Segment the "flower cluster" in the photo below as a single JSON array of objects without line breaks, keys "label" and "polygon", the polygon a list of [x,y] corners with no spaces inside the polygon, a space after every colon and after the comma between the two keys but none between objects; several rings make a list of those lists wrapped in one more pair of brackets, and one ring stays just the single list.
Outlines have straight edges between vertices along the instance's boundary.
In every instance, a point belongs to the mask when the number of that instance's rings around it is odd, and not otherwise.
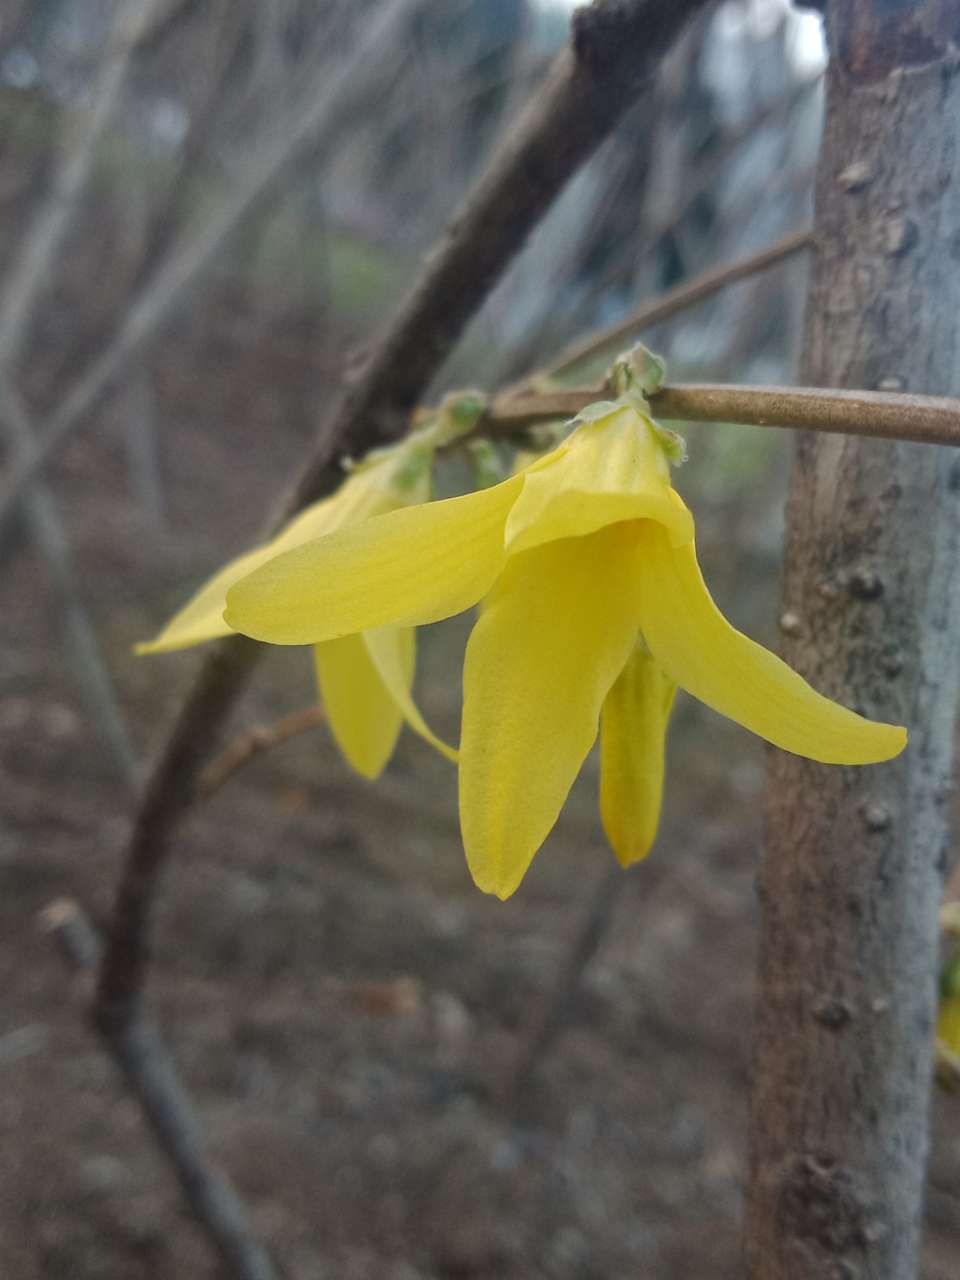
[{"label": "flower cluster", "polygon": [[374,468],[400,466],[402,450],[392,451],[353,473],[340,494],[299,517],[275,542],[226,567],[149,647],[173,647],[231,629],[277,645],[314,645],[323,695],[335,734],[349,760],[371,776],[386,762],[403,717],[434,743],[410,697],[414,629],[481,604],[465,653],[459,770],[460,826],[469,867],[479,888],[505,898],[514,891],[555,822],[586,755],[601,737],[600,804],[604,828],[617,857],[625,865],[646,856],[657,833],[663,786],[665,734],[677,687],[782,748],[824,763],[865,764],[892,758],[907,742],[904,728],[869,721],[818,694],[781,660],[733,628],[718,611],[699,573],[692,515],[672,485],[670,463],[678,459],[683,443],[651,419],[642,381],[620,365],[617,399],[585,410],[564,442],[502,482],[474,493],[441,501],[399,500],[395,484],[373,483]]}]

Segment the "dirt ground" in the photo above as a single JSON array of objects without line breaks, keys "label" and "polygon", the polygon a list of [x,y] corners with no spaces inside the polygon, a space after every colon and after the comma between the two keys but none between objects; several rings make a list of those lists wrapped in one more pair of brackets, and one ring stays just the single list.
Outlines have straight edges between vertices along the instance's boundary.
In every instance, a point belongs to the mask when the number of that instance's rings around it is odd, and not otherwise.
[{"label": "dirt ground", "polygon": [[[321,729],[255,761],[185,823],[162,896],[149,1001],[202,1115],[211,1155],[239,1188],[282,1276],[291,1280],[596,1279],[725,1280],[739,1275],[737,1234],[744,1160],[754,902],[764,752],[747,734],[686,701],[677,712],[664,832],[649,862],[622,877],[613,918],[562,1029],[514,1107],[502,1100],[519,1052],[610,862],[596,814],[596,765],[591,760],[558,827],[518,895],[504,905],[472,889],[457,838],[453,771],[410,735],[378,785],[351,777]],[[44,565],[22,533],[0,579],[0,740],[5,821],[0,836],[0,1269],[3,1280],[169,1280],[222,1274],[132,1102],[84,1024],[85,979],[67,973],[37,916],[52,900],[67,894],[104,919],[131,802],[83,709]],[[160,410],[166,532],[151,529],[128,476],[123,435],[130,404],[118,393],[95,431],[81,429],[52,472],[83,580],[140,753],[156,749],[199,660],[198,653],[134,660],[128,646],[152,632],[204,574],[252,538],[301,450],[311,415],[306,346],[294,327],[267,345],[225,304],[213,339],[175,331],[150,366]],[[924,1280],[955,1280],[960,1273],[960,1102],[938,1098]],[[272,652],[232,726],[235,732],[309,702],[310,667],[300,651]],[[456,734],[457,660],[466,625],[433,627],[422,644],[421,702],[441,730]],[[775,548],[743,608],[732,585],[720,599],[740,621],[773,617]],[[705,559],[722,571],[725,551],[705,538]]]}]

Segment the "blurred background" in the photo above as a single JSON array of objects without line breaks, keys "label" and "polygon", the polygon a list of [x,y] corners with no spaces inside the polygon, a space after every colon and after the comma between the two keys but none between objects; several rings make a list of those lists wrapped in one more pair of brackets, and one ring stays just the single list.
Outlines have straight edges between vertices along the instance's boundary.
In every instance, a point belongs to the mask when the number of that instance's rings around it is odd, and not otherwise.
[{"label": "blurred background", "polygon": [[[378,37],[386,4],[364,0],[5,0],[0,16],[0,434],[8,474],[34,437],[58,424],[62,440],[1,531],[0,748],[4,773],[0,862],[0,1274],[6,1279],[124,1280],[220,1274],[140,1116],[83,1023],[84,979],[66,974],[36,915],[65,893],[104,919],[141,767],[162,741],[202,654],[135,659],[131,653],[224,561],[254,542],[342,384],[410,285],[442,228],[566,40],[571,6],[555,0],[410,0],[391,39]],[[757,740],[681,695],[674,718],[662,836],[646,864],[613,876],[597,813],[597,762],[589,760],[560,821],[518,894],[504,905],[472,888],[458,839],[454,771],[410,734],[376,785],[351,775],[321,726],[255,759],[191,814],[162,896],[151,999],[203,1117],[212,1155],[235,1182],[285,1278],[646,1277],[715,1280],[736,1275],[749,1061],[754,869],[762,813],[763,749]],[[476,319],[435,388],[502,385],[671,286],[809,226],[825,55],[818,17],[780,0],[727,0],[687,31],[641,102],[564,194]],[[789,451],[781,432],[692,424],[678,487],[696,512],[705,574],[728,617],[775,646],[781,522]],[[666,357],[673,380],[791,381],[798,356],[807,263],[801,252],[639,337]],[[960,1274],[960,1106],[938,1098],[924,1280]],[[469,618],[425,631],[417,690],[429,720],[456,739],[460,664]],[[235,734],[311,704],[310,665],[298,651],[272,650],[231,723]],[[446,493],[470,483],[462,460],[450,459],[437,481]],[[331,92],[348,74],[349,110]]]}]

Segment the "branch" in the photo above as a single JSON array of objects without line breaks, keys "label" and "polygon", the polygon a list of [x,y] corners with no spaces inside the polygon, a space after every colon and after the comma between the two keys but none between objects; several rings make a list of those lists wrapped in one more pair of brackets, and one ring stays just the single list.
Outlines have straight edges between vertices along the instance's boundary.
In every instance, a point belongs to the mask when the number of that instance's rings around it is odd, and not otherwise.
[{"label": "branch", "polygon": [[[200,1226],[206,1231],[230,1275],[240,1280],[273,1280],[274,1271],[267,1255],[252,1233],[246,1210],[230,1183],[207,1163],[199,1123],[170,1056],[157,1031],[138,1014],[124,1027],[107,1031],[98,1025],[102,1045],[116,1063],[166,1158],[171,1162],[186,1200]],[[87,972],[96,966],[100,943],[95,930],[78,904],[66,898],[49,905],[40,917],[44,928],[53,936],[69,968]]]},{"label": "branch", "polygon": [[[528,109],[505,140],[449,228],[408,299],[385,334],[357,385],[348,391],[282,510],[286,516],[333,489],[341,474],[333,464],[334,453],[361,454],[380,439],[401,436],[409,416],[462,331],[560,190],[603,140],[636,97],[689,16],[706,7],[707,0],[596,0],[575,15],[571,48],[559,58]],[[197,772],[225,717],[253,669],[259,647],[243,637],[231,637],[217,645],[205,663],[150,778],[126,854],[100,972],[95,1006],[99,1026],[125,1026],[136,1013],[148,960],[147,935],[152,902],[176,822],[197,792]]]},{"label": "branch", "polygon": [[[745,425],[800,428],[814,431],[960,447],[960,399],[889,392],[849,391],[809,388],[759,387],[716,384],[667,385],[649,398],[656,417],[676,421],[731,422]],[[478,431],[495,436],[515,436],[534,424],[572,418],[589,404],[609,394],[603,385],[523,395],[508,394],[495,400],[487,416],[478,424]]]},{"label": "branch", "polygon": [[549,380],[560,379],[586,361],[631,340],[642,330],[664,321],[709,297],[729,285],[758,273],[802,251],[813,247],[812,231],[801,230],[790,234],[764,249],[702,274],[642,304],[626,318],[571,344],[548,366],[524,379],[513,388],[507,388],[503,394],[523,394]]},{"label": "branch", "polygon": [[130,0],[112,31],[110,43],[103,57],[82,131],[66,145],[48,196],[38,215],[32,220],[26,242],[15,256],[1,291],[4,306],[0,315],[0,369],[9,370],[17,360],[36,302],[48,277],[50,266],[69,229],[90,174],[100,140],[114,115],[133,52],[151,28],[154,18],[167,7],[167,0]]},{"label": "branch", "polygon": [[[168,0],[130,0],[114,27],[93,88],[93,100],[80,135],[64,145],[49,194],[21,246],[0,289],[4,305],[0,314],[0,414],[16,451],[28,450],[35,431],[29,414],[15,388],[12,377],[36,304],[49,275],[50,266],[70,227],[90,175],[99,142],[115,113],[132,55],[159,14],[166,9]],[[134,791],[139,790],[139,770],[108,669],[80,593],[69,544],[54,498],[45,488],[37,485],[29,495],[25,514],[32,535],[47,564],[60,597],[70,653],[78,665],[82,691],[125,780]]]},{"label": "branch", "polygon": [[[615,265],[593,284],[585,300],[588,305],[593,304],[613,285],[626,283],[632,279],[638,265],[648,258],[661,244],[663,237],[676,233],[695,204],[729,168],[741,146],[756,137],[765,126],[784,121],[794,109],[823,80],[823,73],[818,71],[815,75],[795,85],[781,98],[763,105],[746,122],[721,132],[707,155],[702,157],[689,177],[688,185],[681,191],[668,215],[642,231],[642,245],[635,246],[628,261]],[[737,226],[741,219],[728,213],[725,220],[728,226]],[[754,191],[750,198],[757,199]]]},{"label": "branch", "polygon": [[202,802],[208,799],[227,782],[233,774],[258,755],[310,730],[323,723],[325,718],[322,706],[315,705],[283,717],[268,726],[258,725],[236,739],[204,769],[200,776],[197,791],[197,799]]},{"label": "branch", "polygon": [[[74,663],[82,697],[112,756],[121,776],[133,795],[139,794],[141,781],[140,766],[131,742],[109,670],[78,585],[82,578],[77,572],[68,539],[54,498],[45,485],[37,484],[25,496],[24,515],[31,537],[45,559],[52,583],[59,597],[67,654]],[[20,438],[29,438],[29,420],[16,392],[0,375],[0,408]]]},{"label": "branch", "polygon": [[22,492],[54,449],[85,416],[131,357],[142,350],[173,310],[215,260],[228,238],[273,192],[277,185],[306,153],[329,143],[360,106],[361,94],[381,75],[384,63],[394,58],[401,24],[417,6],[418,0],[394,0],[379,12],[350,56],[323,80],[322,89],[293,120],[253,157],[231,201],[220,208],[197,234],[180,249],[132,303],[117,335],[74,385],[36,434],[36,439],[18,441],[9,476],[0,490],[0,525],[9,517]]}]

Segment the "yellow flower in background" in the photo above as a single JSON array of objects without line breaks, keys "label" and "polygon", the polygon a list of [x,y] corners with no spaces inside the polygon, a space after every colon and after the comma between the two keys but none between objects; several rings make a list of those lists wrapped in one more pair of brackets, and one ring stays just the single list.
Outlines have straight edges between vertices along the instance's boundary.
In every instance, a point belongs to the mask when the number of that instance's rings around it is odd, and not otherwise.
[{"label": "yellow flower in background", "polygon": [[226,617],[232,628],[277,644],[317,644],[386,626],[412,627],[443,619],[483,601],[466,653],[459,776],[461,826],[468,863],[479,888],[506,897],[514,891],[557,817],[584,759],[601,732],[601,809],[607,836],[624,865],[646,855],[655,836],[661,803],[664,735],[676,685],[782,748],[827,763],[864,764],[894,757],[906,743],[905,729],[868,721],[819,695],[779,659],[731,627],[718,611],[703,582],[695,554],[693,518],[670,482],[670,437],[650,419],[639,396],[590,407],[565,443],[504,482],[472,494],[391,512],[333,532],[270,560],[228,590]]},{"label": "yellow flower in background", "polygon": [[[233,632],[223,619],[226,592],[237,581],[276,556],[335,531],[408,505],[426,502],[430,497],[432,464],[436,440],[432,431],[416,433],[399,445],[375,451],[353,467],[337,492],[301,512],[272,541],[235,559],[213,576],[150,642],[136,646],[140,655],[183,649]],[[358,634],[346,634],[314,644],[314,665],[321,698],[330,729],[344,757],[357,772],[371,779],[379,775],[391,756],[404,721],[451,759],[457,756],[429,730],[411,697],[415,663],[415,633],[411,627],[387,625]]]},{"label": "yellow flower in background", "polygon": [[960,1057],[960,956],[957,956],[942,974],[937,1026],[937,1037],[951,1053]]},{"label": "yellow flower in background", "polygon": [[[945,934],[952,939],[953,947],[940,973],[938,1015],[936,1034],[941,1046],[960,1063],[960,902],[953,901],[946,904],[941,910],[941,924]],[[950,1079],[954,1088],[960,1083],[955,1074]]]}]

